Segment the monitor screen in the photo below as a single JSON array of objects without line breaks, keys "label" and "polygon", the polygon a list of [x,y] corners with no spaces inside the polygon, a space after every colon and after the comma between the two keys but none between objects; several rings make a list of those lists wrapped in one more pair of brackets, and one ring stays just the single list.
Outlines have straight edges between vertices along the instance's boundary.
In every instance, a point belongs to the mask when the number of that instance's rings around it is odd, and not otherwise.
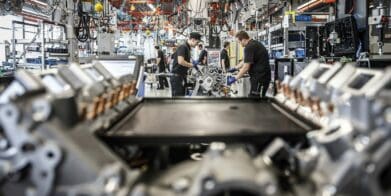
[{"label": "monitor screen", "polygon": [[103,60],[99,62],[114,76],[114,77],[119,78],[123,76],[128,75],[139,74],[137,73],[133,73],[135,72],[136,64],[136,60]]}]

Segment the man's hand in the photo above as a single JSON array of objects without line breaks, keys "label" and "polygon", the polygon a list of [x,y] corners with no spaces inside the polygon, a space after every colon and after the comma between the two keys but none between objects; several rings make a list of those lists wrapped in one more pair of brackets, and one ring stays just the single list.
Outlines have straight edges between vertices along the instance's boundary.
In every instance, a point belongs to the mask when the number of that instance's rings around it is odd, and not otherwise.
[{"label": "man's hand", "polygon": [[229,68],[227,72],[232,73],[236,72],[237,71],[239,70],[236,68],[230,68],[230,70]]},{"label": "man's hand", "polygon": [[228,76],[227,79],[227,85],[229,86],[236,82],[238,80],[236,78],[232,76]]}]

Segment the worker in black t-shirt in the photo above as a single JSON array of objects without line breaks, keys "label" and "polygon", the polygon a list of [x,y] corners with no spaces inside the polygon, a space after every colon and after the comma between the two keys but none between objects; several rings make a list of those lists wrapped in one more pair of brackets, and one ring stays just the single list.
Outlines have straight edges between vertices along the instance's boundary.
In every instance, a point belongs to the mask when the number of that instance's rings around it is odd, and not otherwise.
[{"label": "worker in black t-shirt", "polygon": [[228,71],[230,67],[230,61],[228,53],[228,51],[230,44],[229,42],[224,42],[223,48],[224,47],[221,51],[220,56],[220,64],[222,68],[224,73]]},{"label": "worker in black t-shirt", "polygon": [[171,54],[170,52],[169,58],[167,63],[167,65],[168,63],[167,68],[170,73],[172,72],[174,57],[175,57],[176,47],[172,47],[171,50]]},{"label": "worker in black t-shirt", "polygon": [[185,96],[185,85],[188,69],[193,67],[198,70],[198,62],[196,61],[191,62],[191,48],[193,48],[198,45],[198,44],[201,40],[201,36],[199,33],[193,32],[192,34],[191,32],[189,39],[182,45],[178,47],[175,53],[172,72],[173,74],[170,81],[171,81],[172,95],[173,97],[178,96]]},{"label": "worker in black t-shirt", "polygon": [[201,51],[199,55],[198,62],[202,65],[207,65],[207,61],[208,55],[207,51],[204,49],[202,44],[199,44],[198,47],[199,50]]},{"label": "worker in black t-shirt", "polygon": [[228,77],[227,81],[228,85],[235,83],[238,79],[242,78],[245,73],[249,73],[250,77],[251,89],[249,97],[265,97],[268,88],[270,83],[271,77],[271,71],[269,63],[269,57],[268,52],[264,46],[260,42],[250,39],[249,35],[245,31],[241,31],[237,33],[236,37],[238,41],[244,48],[244,60],[238,65],[234,68],[229,70],[229,72],[233,72],[239,69],[239,73],[234,77]]},{"label": "worker in black t-shirt", "polygon": [[[161,73],[165,73],[165,60],[164,62],[165,57],[163,52],[160,48],[159,46],[155,46],[155,48],[157,51],[157,60],[156,62],[158,66],[158,72]],[[159,85],[157,89],[164,89],[164,87],[169,87],[168,83],[167,78],[163,76],[160,76],[158,77]]]}]

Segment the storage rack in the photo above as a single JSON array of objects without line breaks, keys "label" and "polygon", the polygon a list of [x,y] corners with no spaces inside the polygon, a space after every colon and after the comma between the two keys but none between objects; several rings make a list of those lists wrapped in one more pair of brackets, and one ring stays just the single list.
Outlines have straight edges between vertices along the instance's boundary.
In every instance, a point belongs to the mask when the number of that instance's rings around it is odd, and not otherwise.
[{"label": "storage rack", "polygon": [[[20,21],[12,21],[12,41],[11,39],[12,54],[11,54],[13,61],[12,63],[14,71],[16,68],[35,69],[39,68],[42,70],[47,68],[51,68],[52,64],[57,64],[51,60],[46,58],[57,58],[65,63],[68,61],[69,53],[67,48],[69,43],[66,39],[66,27],[63,25],[55,24],[50,22],[44,21],[37,24],[28,23]],[[62,27],[62,34],[61,39],[53,39],[53,27],[55,26]],[[29,62],[32,60],[27,61],[27,54],[38,56],[38,58],[31,58],[36,62]],[[22,38],[17,38],[16,30],[22,29]],[[26,39],[26,32],[36,34],[30,39]],[[61,46],[60,48],[47,48],[51,44],[57,44]],[[23,45],[23,51],[17,51],[17,45]],[[33,31],[26,31],[26,27],[32,27]],[[26,62],[22,63],[18,62],[24,58],[25,58]],[[48,26],[51,29],[47,29]]]},{"label": "storage rack", "polygon": [[[269,51],[270,54],[275,54],[276,52],[280,52],[287,55],[289,49],[301,48],[306,49],[306,41],[305,36],[307,27],[320,27],[324,25],[324,22],[297,22],[294,24],[290,24],[288,28],[283,28],[282,23],[279,23],[263,31],[259,32],[258,36],[259,36],[260,40],[268,40],[264,42],[265,46]],[[298,40],[293,37],[299,36],[304,38]],[[272,55],[272,58],[275,58],[275,55]]]}]

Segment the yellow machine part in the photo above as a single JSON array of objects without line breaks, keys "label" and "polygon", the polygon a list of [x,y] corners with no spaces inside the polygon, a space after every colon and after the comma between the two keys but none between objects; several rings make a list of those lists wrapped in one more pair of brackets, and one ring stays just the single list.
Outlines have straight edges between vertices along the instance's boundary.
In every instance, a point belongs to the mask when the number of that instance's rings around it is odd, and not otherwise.
[{"label": "yellow machine part", "polygon": [[95,12],[102,12],[103,10],[103,6],[101,2],[97,2],[94,7]]}]

